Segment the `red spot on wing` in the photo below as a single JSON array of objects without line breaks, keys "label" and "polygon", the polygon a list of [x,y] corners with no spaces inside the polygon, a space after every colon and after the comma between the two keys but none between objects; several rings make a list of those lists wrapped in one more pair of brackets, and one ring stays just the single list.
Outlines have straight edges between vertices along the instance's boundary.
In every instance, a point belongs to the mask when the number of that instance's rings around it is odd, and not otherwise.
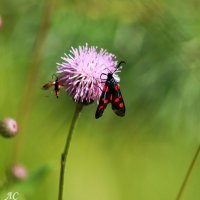
[{"label": "red spot on wing", "polygon": [[105,109],[104,108],[104,106],[99,106],[99,110]]},{"label": "red spot on wing", "polygon": [[103,104],[105,104],[109,103],[108,102],[107,98],[106,100],[105,98],[103,102],[105,103]]},{"label": "red spot on wing", "polygon": [[118,91],[119,89],[119,87],[116,83],[115,88],[115,90]]},{"label": "red spot on wing", "polygon": [[123,108],[124,106],[123,102],[122,104],[121,102],[119,105],[120,108]]},{"label": "red spot on wing", "polygon": [[113,101],[116,103],[120,101],[120,100],[121,99],[117,98]]}]

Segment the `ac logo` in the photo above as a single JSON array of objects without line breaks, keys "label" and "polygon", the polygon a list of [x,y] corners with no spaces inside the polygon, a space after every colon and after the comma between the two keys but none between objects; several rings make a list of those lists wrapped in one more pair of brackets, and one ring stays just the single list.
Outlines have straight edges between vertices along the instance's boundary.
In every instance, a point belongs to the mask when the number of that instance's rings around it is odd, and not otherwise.
[{"label": "ac logo", "polygon": [[19,194],[19,192],[9,192],[8,191],[7,196],[4,200],[18,200]]}]

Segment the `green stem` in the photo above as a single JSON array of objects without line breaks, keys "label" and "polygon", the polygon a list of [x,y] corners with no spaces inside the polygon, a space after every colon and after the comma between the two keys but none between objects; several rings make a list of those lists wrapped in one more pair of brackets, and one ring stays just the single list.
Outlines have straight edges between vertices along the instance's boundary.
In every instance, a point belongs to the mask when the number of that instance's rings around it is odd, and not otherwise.
[{"label": "green stem", "polygon": [[32,107],[34,99],[35,92],[36,90],[40,67],[40,63],[42,56],[46,38],[48,34],[52,22],[53,14],[54,13],[56,0],[45,0],[44,3],[40,26],[36,37],[33,45],[32,54],[30,60],[31,60],[28,69],[26,82],[19,109],[18,117],[17,117],[19,125],[20,125],[20,133],[17,138],[14,149],[13,157],[13,162],[15,163],[19,162],[20,158],[20,155],[22,151],[24,140],[24,136],[25,132],[29,132],[27,130],[26,131],[29,117]]},{"label": "green stem", "polygon": [[61,165],[60,172],[59,187],[59,191],[58,200],[62,200],[63,194],[64,178],[66,162],[68,154],[69,149],[72,136],[75,126],[80,115],[81,109],[82,111],[83,106],[79,104],[76,104],[76,108],[74,112],[74,114],[70,127],[66,141],[64,149],[62,154],[61,155]]},{"label": "green stem", "polygon": [[194,166],[198,156],[200,152],[200,143],[197,149],[191,162],[186,174],[181,186],[179,190],[178,194],[176,198],[176,200],[180,200],[186,185],[191,174],[192,170]]}]

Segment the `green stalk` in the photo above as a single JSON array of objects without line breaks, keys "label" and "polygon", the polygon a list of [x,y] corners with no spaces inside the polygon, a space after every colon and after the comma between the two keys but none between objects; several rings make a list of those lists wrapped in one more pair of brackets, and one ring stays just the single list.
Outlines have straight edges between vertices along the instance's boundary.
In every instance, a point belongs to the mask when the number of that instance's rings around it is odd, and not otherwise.
[{"label": "green stalk", "polygon": [[192,171],[197,159],[200,152],[200,143],[197,149],[191,162],[186,174],[184,179],[179,190],[178,194],[176,198],[176,200],[180,200],[183,193],[186,185],[190,176]]},{"label": "green stalk", "polygon": [[17,138],[14,149],[13,156],[13,162],[15,163],[19,162],[21,153],[22,151],[24,140],[24,136],[25,132],[29,132],[27,130],[27,126],[34,99],[40,67],[40,63],[43,53],[44,46],[47,35],[51,26],[53,14],[54,13],[56,0],[45,0],[44,2],[40,26],[38,30],[38,32],[33,45],[32,54],[31,56],[27,74],[27,78],[19,109],[18,117],[17,117],[20,127],[20,133]]},{"label": "green stalk", "polygon": [[66,141],[64,149],[61,155],[61,163],[60,174],[59,185],[59,189],[58,200],[62,200],[63,198],[63,193],[64,181],[65,169],[68,153],[71,141],[72,135],[74,131],[74,129],[80,115],[81,109],[82,111],[83,106],[79,104],[76,104],[76,108],[74,112],[74,113],[70,127]]}]

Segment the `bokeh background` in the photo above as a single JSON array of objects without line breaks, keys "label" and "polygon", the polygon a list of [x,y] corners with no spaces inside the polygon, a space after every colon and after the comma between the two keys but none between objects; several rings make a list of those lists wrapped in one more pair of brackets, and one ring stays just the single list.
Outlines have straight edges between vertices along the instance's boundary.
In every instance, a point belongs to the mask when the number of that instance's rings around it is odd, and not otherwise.
[{"label": "bokeh background", "polygon": [[[52,80],[52,76],[56,71],[56,63],[61,61],[64,52],[68,53],[71,46],[77,47],[86,43],[103,48],[116,55],[119,60],[125,60],[127,64],[122,71],[120,84],[127,110],[126,117],[118,118],[108,106],[103,117],[97,120],[94,117],[97,105],[93,104],[84,108],[72,139],[67,165],[64,189],[64,199],[75,200],[165,200],[175,199],[192,158],[200,141],[200,66],[200,2],[196,0],[154,0],[150,1],[118,0],[55,1],[21,0],[0,0],[0,14],[1,18],[0,35],[0,118],[11,117],[17,119],[20,129],[18,136],[12,139],[0,138],[0,171],[1,199],[5,198],[8,191],[19,192],[19,199],[36,200],[57,200],[60,163],[60,155],[63,150],[64,145],[75,106],[71,98],[62,90],[60,96],[57,100],[55,94],[41,89],[42,85]],[[200,158],[196,163],[181,199],[188,200],[200,200]],[[13,162],[23,164],[27,169],[29,175],[25,181],[11,183],[8,187],[4,187],[5,174]]]}]

